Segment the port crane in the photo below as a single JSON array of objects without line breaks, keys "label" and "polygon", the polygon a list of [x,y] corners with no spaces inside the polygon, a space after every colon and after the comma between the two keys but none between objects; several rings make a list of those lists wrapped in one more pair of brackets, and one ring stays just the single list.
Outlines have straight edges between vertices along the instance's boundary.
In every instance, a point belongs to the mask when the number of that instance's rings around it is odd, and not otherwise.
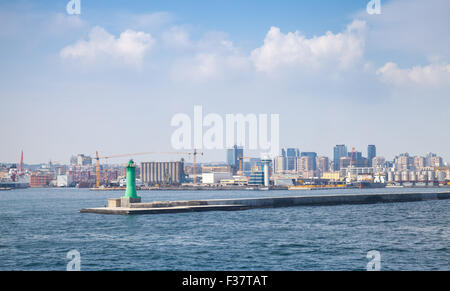
[{"label": "port crane", "polygon": [[200,152],[196,149],[195,148],[193,152],[165,152],[162,154],[171,154],[188,155],[192,155],[193,157],[193,167],[194,185],[198,184],[197,183],[197,178],[196,174],[197,164],[197,155],[202,155],[203,157],[204,153],[202,152]]},{"label": "port crane", "polygon": [[134,153],[122,154],[107,156],[99,156],[98,151],[96,151],[95,160],[96,158],[96,187],[99,188],[100,186],[100,160],[105,160],[115,158],[127,157],[139,155],[146,155],[155,154],[155,152],[146,152]]}]

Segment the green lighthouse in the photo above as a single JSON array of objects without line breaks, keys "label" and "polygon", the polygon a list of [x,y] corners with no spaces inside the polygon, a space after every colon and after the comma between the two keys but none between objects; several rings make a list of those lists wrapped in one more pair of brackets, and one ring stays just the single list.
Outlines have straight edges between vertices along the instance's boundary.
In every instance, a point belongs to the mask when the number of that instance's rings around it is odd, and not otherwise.
[{"label": "green lighthouse", "polygon": [[126,192],[124,198],[139,199],[141,198],[137,196],[136,185],[136,165],[133,160],[130,160],[126,169]]}]

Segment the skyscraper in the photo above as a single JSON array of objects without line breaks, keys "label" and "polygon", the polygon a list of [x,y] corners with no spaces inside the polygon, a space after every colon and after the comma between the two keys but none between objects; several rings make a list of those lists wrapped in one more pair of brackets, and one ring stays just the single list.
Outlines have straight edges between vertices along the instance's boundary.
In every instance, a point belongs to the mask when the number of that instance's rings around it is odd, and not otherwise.
[{"label": "skyscraper", "polygon": [[369,162],[368,166],[371,167],[372,167],[372,162],[373,158],[377,157],[376,156],[376,146],[374,145],[368,145],[368,164]]},{"label": "skyscraper", "polygon": [[317,153],[313,152],[302,152],[301,155],[301,157],[310,157],[312,161],[312,170],[317,170],[317,164],[316,160],[317,158]]},{"label": "skyscraper", "polygon": [[287,150],[286,148],[287,162],[286,160],[287,165],[286,166],[286,170],[296,170],[297,164],[297,159],[299,156],[299,149],[293,148],[288,148]]},{"label": "skyscraper", "polygon": [[347,147],[344,145],[336,145],[334,148],[334,155],[333,159],[334,163],[334,170],[337,171],[340,169],[340,159],[343,157],[347,157],[348,153],[347,151]]},{"label": "skyscraper", "polygon": [[235,170],[239,169],[240,165],[240,158],[244,157],[243,156],[243,148],[236,145],[231,149],[228,149],[227,152],[227,164],[233,166],[231,167]]}]

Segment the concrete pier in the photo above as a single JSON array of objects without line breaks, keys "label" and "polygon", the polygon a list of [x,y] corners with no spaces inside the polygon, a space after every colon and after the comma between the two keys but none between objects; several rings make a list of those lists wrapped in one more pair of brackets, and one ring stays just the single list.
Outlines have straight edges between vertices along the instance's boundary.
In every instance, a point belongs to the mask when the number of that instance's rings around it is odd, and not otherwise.
[{"label": "concrete pier", "polygon": [[108,207],[100,208],[89,208],[80,210],[81,213],[112,214],[122,215],[145,214],[181,213],[190,212],[219,211],[235,211],[260,208],[296,207],[301,206],[322,206],[352,204],[368,204],[383,203],[406,202],[414,202],[432,200],[439,200],[450,199],[450,192],[431,193],[423,192],[417,192],[413,193],[357,194],[306,195],[302,196],[276,197],[237,199],[225,199],[186,201],[169,201],[144,203],[139,200],[123,201],[123,199],[109,199],[108,203]]}]

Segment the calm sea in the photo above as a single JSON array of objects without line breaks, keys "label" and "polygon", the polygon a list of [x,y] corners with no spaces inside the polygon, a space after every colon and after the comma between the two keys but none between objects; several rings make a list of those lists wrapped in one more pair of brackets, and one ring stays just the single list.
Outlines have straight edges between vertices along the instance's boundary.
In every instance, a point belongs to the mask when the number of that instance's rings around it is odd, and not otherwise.
[{"label": "calm sea", "polygon": [[[26,189],[0,192],[0,270],[65,270],[69,260],[66,256],[69,251],[76,250],[81,254],[81,270],[327,270],[365,270],[369,261],[366,257],[368,251],[375,250],[381,253],[381,270],[450,270],[450,200],[407,203],[261,209],[238,212],[214,212],[134,216],[113,216],[78,213],[81,208],[105,206],[107,198],[121,197],[122,192],[94,192],[84,189]],[[257,197],[319,194],[323,191],[296,192],[286,191],[254,191],[146,192],[139,192],[144,201],[216,198]],[[365,192],[393,192],[412,191],[403,189],[373,189]],[[356,193],[364,190],[329,190],[324,193]],[[444,191],[434,189],[420,191]]]}]

